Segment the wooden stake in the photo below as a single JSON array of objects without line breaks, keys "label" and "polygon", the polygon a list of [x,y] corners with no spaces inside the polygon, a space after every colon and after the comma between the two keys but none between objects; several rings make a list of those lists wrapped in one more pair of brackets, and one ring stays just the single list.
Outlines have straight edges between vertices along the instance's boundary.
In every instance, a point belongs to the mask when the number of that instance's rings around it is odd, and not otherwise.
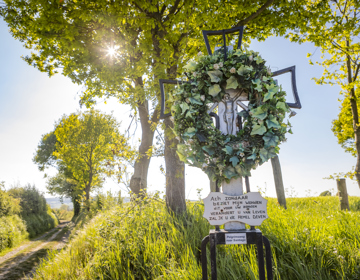
[{"label": "wooden stake", "polygon": [[279,158],[280,157],[276,156],[272,158],[271,159],[271,160],[273,171],[274,178],[276,191],[277,195],[278,203],[286,209],[286,200],[284,187],[282,177],[281,168]]},{"label": "wooden stake", "polygon": [[337,181],[337,185],[338,193],[340,204],[340,209],[343,210],[349,210],[349,206],[348,195],[346,185],[346,181],[343,177],[342,179],[335,180]]}]

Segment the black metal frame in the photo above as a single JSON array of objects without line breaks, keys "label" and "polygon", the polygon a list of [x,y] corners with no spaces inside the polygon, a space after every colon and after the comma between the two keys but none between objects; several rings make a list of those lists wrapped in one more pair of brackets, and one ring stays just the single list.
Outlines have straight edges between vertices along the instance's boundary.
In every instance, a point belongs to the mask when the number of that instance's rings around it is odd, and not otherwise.
[{"label": "black metal frame", "polygon": [[173,80],[163,79],[159,79],[160,88],[161,100],[161,106],[160,115],[160,119],[164,119],[167,117],[171,116],[171,113],[169,113],[165,114],[165,95],[164,84],[176,84],[189,83],[186,81]]},{"label": "black metal frame", "polygon": [[[210,234],[202,240],[201,247],[202,278],[202,280],[208,280],[207,267],[207,243],[211,242],[210,243],[211,267],[211,280],[217,280],[216,255],[216,245],[225,245],[225,235],[228,233],[246,233],[247,240],[247,244],[255,244],[257,247],[257,252],[259,275],[259,280],[265,280],[267,275],[267,280],[272,280],[273,278],[272,268],[271,251],[270,244],[269,240],[265,237],[259,229],[254,229],[252,226],[252,229],[239,230],[235,231],[215,230],[210,230]],[[264,252],[263,247],[265,245],[266,272],[265,274],[265,270],[264,257]]]},{"label": "black metal frame", "polygon": [[290,108],[291,108],[301,109],[302,108],[299,97],[296,85],[295,68],[295,66],[293,66],[277,71],[273,72],[273,77],[290,72],[291,72],[291,79],[293,94],[295,101],[295,103],[287,103]]},{"label": "black metal frame", "polygon": [[244,26],[240,26],[231,29],[217,30],[204,30],[202,31],[207,50],[208,54],[211,55],[212,55],[212,53],[209,42],[208,37],[210,35],[223,35],[224,51],[225,61],[227,58],[226,37],[227,36],[224,35],[234,33],[238,31],[239,31],[239,36],[237,48],[238,49],[241,47],[242,41],[243,32]]}]

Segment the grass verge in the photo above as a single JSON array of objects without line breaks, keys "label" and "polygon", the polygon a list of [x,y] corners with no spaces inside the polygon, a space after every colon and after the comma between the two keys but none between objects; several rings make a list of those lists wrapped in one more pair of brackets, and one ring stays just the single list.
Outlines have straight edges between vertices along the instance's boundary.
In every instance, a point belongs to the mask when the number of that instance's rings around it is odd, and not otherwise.
[{"label": "grass verge", "polygon": [[[46,261],[42,262],[34,275],[34,279],[171,279],[201,279],[200,246],[202,238],[208,234],[210,228],[207,221],[203,218],[203,205],[199,203],[188,203],[186,215],[176,217],[168,212],[163,202],[149,198],[138,204],[130,203],[99,214],[82,229],[78,231],[66,249],[57,254],[51,253]],[[338,197],[314,197],[312,198],[292,198],[287,200],[288,209],[286,210],[278,206],[275,199],[269,199],[268,208],[269,217],[260,228],[265,236],[269,238],[272,248],[274,279],[294,280],[299,279],[315,280],[346,279],[351,280],[360,279],[360,231],[360,212],[356,211],[343,212],[338,210]],[[251,245],[218,246],[217,255],[218,279],[258,279],[255,247]],[[353,205],[358,204],[360,199],[351,197],[349,202]]]}]

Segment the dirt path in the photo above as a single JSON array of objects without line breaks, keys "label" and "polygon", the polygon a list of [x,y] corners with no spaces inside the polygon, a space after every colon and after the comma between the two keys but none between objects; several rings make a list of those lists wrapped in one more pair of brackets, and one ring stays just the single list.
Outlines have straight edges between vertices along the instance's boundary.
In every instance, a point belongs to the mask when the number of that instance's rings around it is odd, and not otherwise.
[{"label": "dirt path", "polygon": [[37,266],[44,257],[46,257],[48,250],[59,250],[65,246],[70,232],[70,222],[62,222],[59,226],[36,239],[15,249],[4,256],[0,258],[0,279],[21,279],[32,274],[35,270]]}]

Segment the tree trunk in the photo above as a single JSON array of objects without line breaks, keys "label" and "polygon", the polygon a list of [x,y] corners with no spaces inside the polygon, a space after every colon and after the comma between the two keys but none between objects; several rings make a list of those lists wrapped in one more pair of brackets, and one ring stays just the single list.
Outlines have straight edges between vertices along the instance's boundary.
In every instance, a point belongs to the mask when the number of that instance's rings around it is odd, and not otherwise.
[{"label": "tree trunk", "polygon": [[85,188],[85,202],[87,211],[90,211],[90,186],[91,188],[90,182]]},{"label": "tree trunk", "polygon": [[271,158],[271,160],[273,171],[274,178],[276,191],[278,202],[278,203],[286,209],[286,200],[284,187],[282,177],[281,168],[279,158],[278,156],[273,157],[275,158]]},{"label": "tree trunk", "polygon": [[[151,157],[146,154],[153,145],[154,132],[151,128],[151,123],[149,123],[148,101],[146,99],[144,102],[138,103],[138,108],[140,120],[141,125],[142,133],[141,143],[139,149],[139,155],[135,163],[134,168],[134,172],[131,178],[130,183],[130,189],[134,195],[138,195],[146,191],[147,187],[147,180],[148,170],[150,162]],[[157,114],[157,109],[156,111],[153,115]]]},{"label": "tree trunk", "polygon": [[186,211],[185,194],[185,178],[184,176],[185,164],[181,162],[176,152],[178,141],[174,136],[170,128],[173,127],[173,124],[169,117],[164,120],[166,126],[165,131],[165,155],[166,177],[166,201],[167,207],[177,214],[180,214]]},{"label": "tree trunk", "polygon": [[348,195],[346,185],[346,180],[342,178],[335,181],[337,182],[338,195],[340,203],[340,209],[343,210],[350,210],[349,207]]},{"label": "tree trunk", "polygon": [[[356,96],[354,87],[352,87],[349,92],[351,110],[353,119],[353,123],[354,135],[355,143],[357,158],[355,169],[355,176],[357,180],[359,188],[360,188],[360,137],[359,118],[357,104],[357,98]],[[348,84],[351,84],[353,81],[351,66],[351,60],[350,55],[347,55],[347,68],[348,80]],[[349,46],[349,41],[346,41],[347,46]]]},{"label": "tree trunk", "polygon": [[78,200],[80,198],[76,197],[73,197],[72,200],[74,211],[74,216],[78,216],[80,212],[80,204]]}]

